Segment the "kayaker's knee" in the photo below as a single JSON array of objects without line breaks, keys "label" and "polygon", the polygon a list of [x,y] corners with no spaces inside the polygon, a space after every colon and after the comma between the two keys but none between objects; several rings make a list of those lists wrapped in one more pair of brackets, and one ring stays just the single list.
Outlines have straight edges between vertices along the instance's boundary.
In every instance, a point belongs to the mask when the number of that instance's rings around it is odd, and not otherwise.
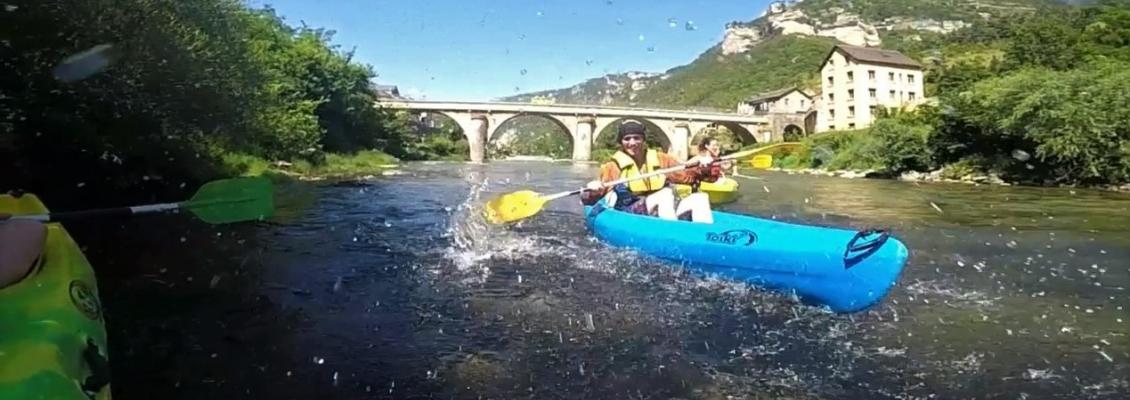
[{"label": "kayaker's knee", "polygon": [[11,220],[7,221],[0,221],[0,288],[13,284],[25,277],[40,254],[46,239],[46,227],[39,222],[24,220]]},{"label": "kayaker's knee", "polygon": [[713,218],[710,205],[709,196],[705,193],[699,192],[689,195],[680,201],[677,214],[682,215],[688,212],[691,213],[691,220],[695,222],[708,223],[713,223]]},{"label": "kayaker's knee", "polygon": [[664,219],[672,220],[676,220],[675,205],[675,197],[673,189],[666,187],[648,196],[646,200],[649,211],[654,210],[657,216]]}]

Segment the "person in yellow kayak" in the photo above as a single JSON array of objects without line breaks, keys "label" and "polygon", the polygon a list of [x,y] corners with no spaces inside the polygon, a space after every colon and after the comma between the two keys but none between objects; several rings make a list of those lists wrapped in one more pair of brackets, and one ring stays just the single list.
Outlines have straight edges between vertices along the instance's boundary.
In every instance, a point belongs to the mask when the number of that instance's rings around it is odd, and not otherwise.
[{"label": "person in yellow kayak", "polygon": [[[721,149],[720,141],[716,137],[710,136],[706,136],[699,142],[697,155],[705,155],[715,159],[719,158]],[[731,173],[736,175],[737,171],[737,164],[731,161],[723,161],[711,166],[711,174],[718,175],[720,179],[725,177],[724,170],[731,170]]]},{"label": "person in yellow kayak", "polygon": [[11,220],[9,215],[0,213],[0,288],[4,288],[21,280],[27,275],[35,261],[39,257],[46,239],[46,229],[44,225],[36,221],[20,220]]},{"label": "person in yellow kayak", "polygon": [[687,218],[695,222],[712,223],[713,219],[708,196],[704,193],[693,193],[676,204],[674,191],[670,183],[694,184],[699,181],[715,181],[720,177],[709,166],[714,161],[710,155],[700,154],[687,162],[698,162],[699,166],[673,173],[632,181],[609,188],[604,188],[601,183],[640,175],[660,169],[683,165],[679,160],[661,151],[647,148],[645,141],[647,132],[643,124],[629,119],[619,126],[617,136],[620,149],[613,155],[611,160],[602,165],[599,180],[590,181],[581,195],[582,204],[593,205],[612,191],[614,198],[608,201],[613,203],[615,209],[631,213],[656,216],[663,219],[672,220]]}]

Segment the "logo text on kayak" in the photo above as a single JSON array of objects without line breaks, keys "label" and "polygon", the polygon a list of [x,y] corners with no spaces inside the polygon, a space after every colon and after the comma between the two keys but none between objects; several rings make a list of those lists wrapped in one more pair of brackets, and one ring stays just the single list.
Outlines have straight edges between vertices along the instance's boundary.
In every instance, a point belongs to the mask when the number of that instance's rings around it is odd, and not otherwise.
[{"label": "logo text on kayak", "polygon": [[712,242],[721,243],[731,245],[742,244],[746,246],[749,246],[756,242],[758,237],[756,233],[752,231],[743,229],[736,229],[718,233],[710,232],[706,234],[706,240]]}]

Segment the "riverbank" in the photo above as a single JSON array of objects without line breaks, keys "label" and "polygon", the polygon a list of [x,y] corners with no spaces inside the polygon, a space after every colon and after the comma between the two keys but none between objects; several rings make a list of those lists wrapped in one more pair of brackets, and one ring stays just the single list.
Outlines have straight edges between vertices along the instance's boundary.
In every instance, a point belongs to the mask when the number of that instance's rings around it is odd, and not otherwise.
[{"label": "riverbank", "polygon": [[323,162],[316,164],[303,160],[293,162],[285,161],[270,161],[257,157],[241,154],[232,154],[224,157],[224,163],[233,175],[248,176],[266,175],[278,179],[290,179],[304,181],[316,181],[399,175],[400,160],[384,152],[370,150],[347,154],[327,153]]},{"label": "riverbank", "polygon": [[999,175],[991,173],[970,173],[957,176],[947,173],[945,168],[925,173],[916,171],[908,171],[900,174],[891,172],[871,169],[865,170],[840,169],[802,168],[793,168],[771,167],[766,170],[777,172],[781,172],[792,175],[796,174],[815,175],[853,179],[865,178],[870,179],[889,179],[912,182],[943,183],[981,185],[1014,186],[1053,187],[1091,189],[1130,193],[1130,183],[1118,185],[1114,184],[1099,185],[1037,184],[1018,182],[1009,182],[1003,179]]}]

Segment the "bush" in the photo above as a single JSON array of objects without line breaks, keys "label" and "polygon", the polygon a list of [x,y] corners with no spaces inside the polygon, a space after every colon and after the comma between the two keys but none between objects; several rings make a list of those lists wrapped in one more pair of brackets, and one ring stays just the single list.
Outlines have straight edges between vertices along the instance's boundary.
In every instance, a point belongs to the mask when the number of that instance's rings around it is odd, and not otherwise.
[{"label": "bush", "polygon": [[[947,116],[938,137],[938,143],[947,145],[945,152],[951,159],[955,154],[974,153],[989,158],[1006,158],[1016,153],[1013,169],[1025,168],[1024,174],[1043,174],[1055,181],[1076,183],[1089,182],[1121,182],[1130,179],[1130,128],[1125,124],[1130,118],[1130,93],[1125,88],[1125,82],[1130,81],[1130,72],[1124,63],[1103,62],[1090,64],[1077,70],[1057,71],[1041,68],[1024,69],[1008,75],[979,82],[970,90],[952,98],[950,102],[954,112]],[[1024,154],[1032,154],[1029,160]]]},{"label": "bush", "polygon": [[861,163],[893,172],[899,172],[911,170],[925,170],[931,167],[931,153],[928,146],[928,141],[933,128],[923,123],[901,119],[880,119],[870,128],[866,138],[860,146],[859,154]]}]

